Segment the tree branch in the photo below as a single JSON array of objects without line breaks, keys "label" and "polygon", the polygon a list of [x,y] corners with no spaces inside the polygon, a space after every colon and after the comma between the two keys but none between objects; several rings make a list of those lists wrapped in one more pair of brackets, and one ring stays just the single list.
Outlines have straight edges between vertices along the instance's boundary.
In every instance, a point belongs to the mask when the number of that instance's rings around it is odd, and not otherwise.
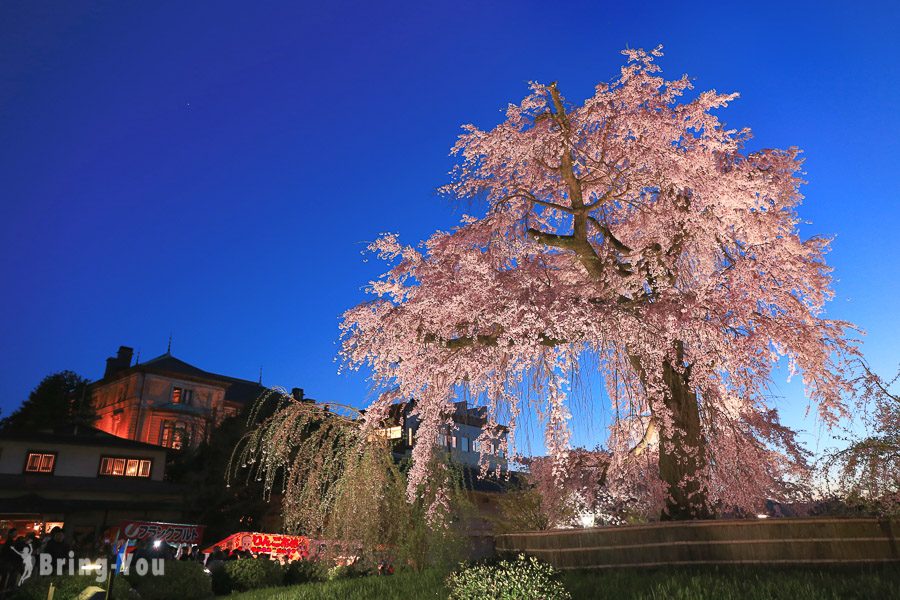
[{"label": "tree branch", "polygon": [[[499,343],[500,333],[489,335],[461,336],[456,338],[446,339],[440,338],[436,334],[430,333],[423,336],[422,341],[425,343],[439,343],[451,350],[455,350],[470,347],[477,345],[491,347],[496,347]],[[567,343],[566,340],[559,339],[540,334],[537,342],[544,346],[553,347]],[[514,346],[514,341],[510,340],[508,346]]]},{"label": "tree branch", "polygon": [[650,445],[652,436],[657,433],[657,429],[655,419],[651,416],[648,421],[648,423],[644,433],[641,439],[633,448],[628,451],[628,454],[634,456],[640,456],[646,449]]},{"label": "tree branch", "polygon": [[601,232],[617,250],[623,253],[631,253],[632,249],[620,241],[611,231],[608,227],[604,225],[598,220],[592,216],[588,216],[588,218]]}]

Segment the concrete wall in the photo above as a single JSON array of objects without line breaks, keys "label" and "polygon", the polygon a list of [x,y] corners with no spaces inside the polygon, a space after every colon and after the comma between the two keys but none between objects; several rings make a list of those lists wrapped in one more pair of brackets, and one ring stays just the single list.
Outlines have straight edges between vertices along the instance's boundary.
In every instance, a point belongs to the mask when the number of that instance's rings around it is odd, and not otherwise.
[{"label": "concrete wall", "polygon": [[526,553],[546,561],[560,569],[592,569],[699,564],[842,564],[900,562],[900,521],[881,521],[874,519],[783,519],[686,522],[633,526],[508,534],[495,537],[497,552],[504,554]]},{"label": "concrete wall", "polygon": [[[492,449],[482,448],[480,453],[473,450],[474,445],[482,432],[481,428],[470,425],[455,423],[450,435],[456,437],[456,448],[451,448],[451,454],[454,460],[460,463],[476,467],[480,465],[481,454],[487,454],[490,469],[494,468],[498,465],[505,467],[507,463],[505,457],[498,456]],[[468,446],[468,451],[463,447]],[[464,437],[466,441],[462,441]]]},{"label": "concrete wall", "polygon": [[[490,470],[499,467],[506,468],[508,462],[506,456],[500,456],[491,448],[482,448],[478,451],[473,450],[475,442],[482,433],[482,428],[462,423],[454,423],[451,430],[444,436],[444,443],[441,447],[449,451],[454,462],[473,467],[479,467],[482,454],[486,459]],[[420,422],[416,416],[410,416],[405,421],[402,431],[401,447],[408,452],[412,450],[408,443],[408,428],[417,431]],[[456,447],[451,447],[450,437],[456,437]],[[418,440],[414,434],[414,445]],[[461,438],[466,438],[465,443]]]}]

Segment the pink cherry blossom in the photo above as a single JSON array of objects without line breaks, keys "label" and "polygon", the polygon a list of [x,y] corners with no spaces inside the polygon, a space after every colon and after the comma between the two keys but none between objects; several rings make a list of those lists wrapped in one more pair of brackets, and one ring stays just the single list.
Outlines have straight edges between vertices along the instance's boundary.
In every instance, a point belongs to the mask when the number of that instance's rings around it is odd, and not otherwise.
[{"label": "pink cherry blossom", "polygon": [[349,368],[367,367],[375,386],[400,398],[415,398],[421,423],[409,490],[426,479],[432,442],[448,422],[453,400],[463,393],[487,405],[492,418],[515,427],[521,410],[536,410],[544,420],[546,449],[563,465],[569,448],[570,381],[595,368],[605,383],[615,416],[606,445],[611,454],[608,481],[628,493],[641,489],[644,500],[673,518],[706,516],[714,506],[754,507],[806,467],[805,454],[789,428],[782,426],[766,392],[774,368],[783,360],[802,377],[809,400],[827,425],[845,416],[846,361],[857,353],[851,324],[826,318],[823,309],[832,295],[826,238],[801,239],[798,231],[802,160],[798,148],[746,151],[750,130],[728,129],[715,114],[737,98],[737,94],[694,93],[688,76],[669,81],[660,76],[657,50],[629,50],[617,80],[597,86],[594,95],[578,105],[566,101],[556,84],[533,83],[523,102],[507,108],[505,121],[488,131],[467,124],[451,152],[460,159],[444,192],[455,197],[484,200],[485,211],[412,247],[388,233],[370,247],[392,266],[368,287],[373,299],[344,313],[341,356]]}]

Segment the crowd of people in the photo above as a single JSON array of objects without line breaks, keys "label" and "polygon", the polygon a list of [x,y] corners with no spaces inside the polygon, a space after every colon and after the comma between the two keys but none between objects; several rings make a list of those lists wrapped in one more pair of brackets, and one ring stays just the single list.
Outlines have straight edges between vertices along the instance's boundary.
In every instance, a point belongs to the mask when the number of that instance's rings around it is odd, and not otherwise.
[{"label": "crowd of people", "polygon": [[69,559],[72,546],[66,538],[63,530],[59,527],[55,527],[47,535],[41,536],[31,531],[21,536],[16,528],[11,528],[6,531],[0,551],[0,590],[8,589],[30,576],[36,557],[41,554],[48,554],[55,563],[57,559]]},{"label": "crowd of people", "polygon": [[[19,584],[32,575],[32,571],[41,554],[48,555],[54,565],[61,559],[65,560],[86,558],[92,560],[106,558],[109,565],[117,565],[117,559],[123,554],[124,540],[113,541],[107,538],[95,540],[81,539],[69,539],[62,528],[55,527],[43,536],[31,531],[23,535],[15,528],[5,530],[0,548],[0,591],[7,590]],[[183,544],[176,546],[160,541],[147,539],[138,541],[132,552],[132,560],[140,558],[149,559],[159,558],[173,560],[206,562],[206,555],[202,553],[197,545]]]},{"label": "crowd of people", "polygon": [[[163,541],[146,538],[138,541],[132,552],[132,560],[143,559],[157,559],[204,562],[206,557],[199,549],[198,545],[184,544],[173,545]],[[117,554],[121,554],[125,540],[119,540],[116,550]]]},{"label": "crowd of people", "polygon": [[[130,554],[131,561],[159,559],[198,562],[211,571],[222,566],[229,561],[253,558],[262,558],[277,561],[283,565],[299,559],[314,560],[326,554],[324,544],[312,549],[314,554],[295,552],[291,554],[257,553],[245,548],[223,548],[217,545],[205,554],[197,545],[183,544],[174,545],[160,540],[146,539],[138,540],[132,548],[126,548],[127,540],[111,540],[107,538],[93,540],[68,538],[62,528],[54,527],[50,532],[42,536],[30,531],[22,536],[16,528],[6,530],[0,548],[0,592],[11,589],[30,577],[33,569],[41,554],[49,555],[54,565],[61,559],[65,560],[86,558],[92,560],[105,558],[110,566],[117,565],[126,554]],[[339,556],[335,564],[352,566],[360,553],[350,553],[345,556]],[[392,574],[394,568],[386,561],[378,565],[378,574]]]}]

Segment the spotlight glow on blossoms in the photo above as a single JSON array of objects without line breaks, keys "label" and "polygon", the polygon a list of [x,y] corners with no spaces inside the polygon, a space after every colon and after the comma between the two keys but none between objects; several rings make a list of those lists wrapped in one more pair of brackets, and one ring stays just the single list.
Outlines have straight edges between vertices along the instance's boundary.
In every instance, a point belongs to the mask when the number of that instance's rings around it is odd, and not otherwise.
[{"label": "spotlight glow on blossoms", "polygon": [[656,51],[626,50],[627,62],[617,79],[577,106],[567,101],[556,84],[535,84],[521,104],[508,106],[504,122],[487,131],[468,124],[452,152],[461,159],[445,192],[456,197],[484,201],[486,209],[449,232],[437,232],[417,247],[402,245],[395,234],[382,235],[370,248],[393,266],[368,287],[373,298],[344,314],[342,357],[349,368],[368,367],[376,386],[387,393],[366,416],[372,419],[391,398],[416,398],[420,425],[409,489],[426,479],[430,453],[457,396],[464,392],[488,405],[494,418],[508,414],[513,430],[520,412],[533,404],[544,419],[546,447],[563,465],[569,445],[570,398],[566,384],[590,368],[600,373],[613,404],[615,418],[607,444],[612,454],[607,484],[671,518],[705,517],[715,505],[759,510],[762,500],[781,496],[780,482],[806,469],[806,455],[765,395],[772,371],[782,359],[803,378],[808,396],[826,424],[833,424],[847,412],[842,397],[849,389],[844,372],[857,347],[847,336],[853,325],[823,317],[824,305],[832,296],[825,237],[801,238],[798,232],[801,176],[798,148],[745,151],[751,132],[726,128],[712,112],[727,106],[738,94],[694,93],[688,76],[669,81],[660,77]]}]

